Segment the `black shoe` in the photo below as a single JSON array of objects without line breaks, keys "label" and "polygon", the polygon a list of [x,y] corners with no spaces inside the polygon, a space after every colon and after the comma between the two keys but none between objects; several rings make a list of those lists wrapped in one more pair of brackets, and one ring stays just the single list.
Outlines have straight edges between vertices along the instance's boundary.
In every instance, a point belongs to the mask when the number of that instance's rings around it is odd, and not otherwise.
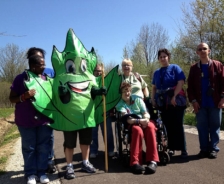
[{"label": "black shoe", "polygon": [[145,173],[146,174],[154,174],[156,172],[157,164],[153,163],[149,163],[146,168]]},{"label": "black shoe", "polygon": [[185,159],[186,158],[188,157],[188,152],[186,151],[181,151],[181,158]]},{"label": "black shoe", "polygon": [[200,158],[208,158],[209,156],[209,152],[207,151],[200,151],[197,156]]},{"label": "black shoe", "polygon": [[54,164],[48,164],[48,168],[47,168],[46,172],[51,174],[56,172],[56,169]]},{"label": "black shoe", "polygon": [[145,171],[144,167],[142,167],[142,166],[138,164],[133,164],[135,165],[131,166],[131,170],[133,174],[142,174],[143,171]]},{"label": "black shoe", "polygon": [[68,167],[67,165],[65,176],[66,179],[74,179],[75,177],[74,169],[72,167]]},{"label": "black shoe", "polygon": [[217,158],[217,152],[216,151],[212,151],[211,153],[210,151],[209,157],[210,159],[214,159]]}]

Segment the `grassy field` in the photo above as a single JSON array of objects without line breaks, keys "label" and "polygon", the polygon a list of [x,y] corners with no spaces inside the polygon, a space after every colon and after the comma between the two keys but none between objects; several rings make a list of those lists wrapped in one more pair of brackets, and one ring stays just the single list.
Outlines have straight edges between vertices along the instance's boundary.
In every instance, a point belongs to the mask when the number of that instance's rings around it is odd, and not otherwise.
[{"label": "grassy field", "polygon": [[5,118],[12,114],[14,112],[14,108],[0,108],[0,118]]}]

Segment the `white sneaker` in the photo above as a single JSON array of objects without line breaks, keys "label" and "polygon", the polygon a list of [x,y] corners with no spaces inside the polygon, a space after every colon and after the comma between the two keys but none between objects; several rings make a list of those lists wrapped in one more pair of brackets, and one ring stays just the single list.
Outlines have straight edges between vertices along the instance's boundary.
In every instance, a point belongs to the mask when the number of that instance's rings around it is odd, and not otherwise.
[{"label": "white sneaker", "polygon": [[97,154],[93,153],[91,153],[89,157],[92,158],[96,158],[97,156]]},{"label": "white sneaker", "polygon": [[27,180],[27,184],[36,184],[36,179],[38,178],[34,175],[32,175],[28,177]]},{"label": "white sneaker", "polygon": [[48,183],[49,182],[49,178],[45,175],[42,175],[40,178],[40,183]]}]

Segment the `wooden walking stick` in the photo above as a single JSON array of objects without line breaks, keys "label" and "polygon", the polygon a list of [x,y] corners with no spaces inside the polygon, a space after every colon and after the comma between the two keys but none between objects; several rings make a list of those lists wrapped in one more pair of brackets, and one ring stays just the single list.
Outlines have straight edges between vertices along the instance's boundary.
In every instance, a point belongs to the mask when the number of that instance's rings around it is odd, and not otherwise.
[{"label": "wooden walking stick", "polygon": [[[108,172],[108,157],[107,142],[107,132],[106,117],[106,100],[105,95],[102,95],[103,101],[103,115],[104,119],[103,124],[104,122],[104,136],[105,152],[105,172]],[[103,64],[101,64],[102,68],[102,76],[101,74],[102,78],[102,86],[104,86],[104,68]]]}]

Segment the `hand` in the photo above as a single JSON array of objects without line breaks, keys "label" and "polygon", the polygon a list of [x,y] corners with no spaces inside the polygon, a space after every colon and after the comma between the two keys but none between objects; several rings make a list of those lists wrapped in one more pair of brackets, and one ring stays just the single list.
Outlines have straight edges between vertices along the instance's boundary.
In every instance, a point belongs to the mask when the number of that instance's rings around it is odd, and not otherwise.
[{"label": "hand", "polygon": [[151,99],[152,105],[154,107],[156,107],[157,106],[155,100],[156,99]]},{"label": "hand", "polygon": [[31,97],[35,96],[36,90],[35,89],[31,89],[31,90],[25,92],[24,94],[24,98],[27,99],[31,98]]},{"label": "hand", "polygon": [[104,86],[100,88],[100,92],[102,95],[106,95],[107,93],[107,88]]},{"label": "hand", "polygon": [[199,106],[198,102],[195,102],[192,104],[193,106],[195,114],[196,112],[197,114],[200,108],[200,104]]},{"label": "hand", "polygon": [[221,99],[218,105],[218,108],[224,108],[224,98],[221,98]]},{"label": "hand", "polygon": [[171,104],[175,107],[176,105],[176,101],[175,100],[176,96],[173,96],[171,100]]},{"label": "hand", "polygon": [[140,124],[143,129],[147,127],[149,122],[149,120],[147,119],[140,119],[139,124],[140,122]]}]

